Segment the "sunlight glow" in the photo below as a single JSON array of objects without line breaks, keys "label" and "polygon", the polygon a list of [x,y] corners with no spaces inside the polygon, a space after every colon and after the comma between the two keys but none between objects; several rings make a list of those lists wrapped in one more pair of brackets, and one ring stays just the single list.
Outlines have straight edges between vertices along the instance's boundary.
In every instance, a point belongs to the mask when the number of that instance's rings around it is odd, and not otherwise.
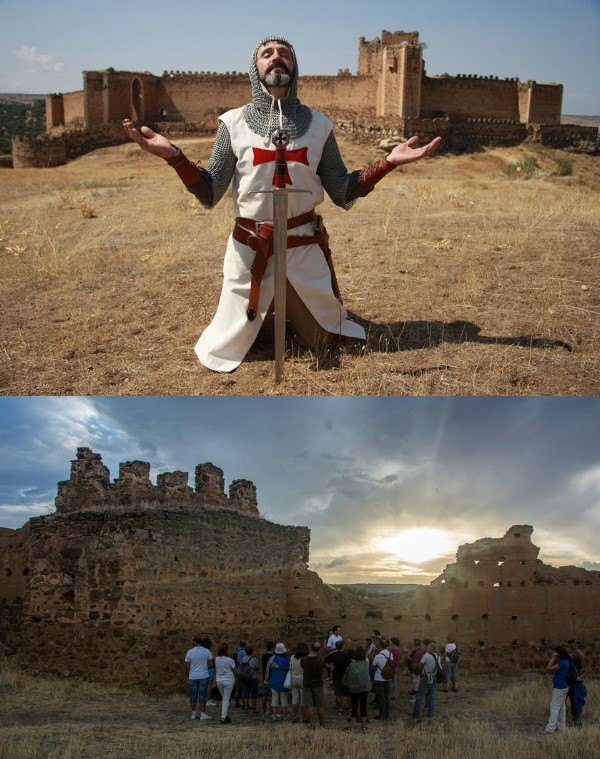
[{"label": "sunlight glow", "polygon": [[406,562],[419,564],[454,552],[455,546],[443,530],[423,527],[407,529],[395,534],[375,539],[374,544],[377,550],[392,554]]}]

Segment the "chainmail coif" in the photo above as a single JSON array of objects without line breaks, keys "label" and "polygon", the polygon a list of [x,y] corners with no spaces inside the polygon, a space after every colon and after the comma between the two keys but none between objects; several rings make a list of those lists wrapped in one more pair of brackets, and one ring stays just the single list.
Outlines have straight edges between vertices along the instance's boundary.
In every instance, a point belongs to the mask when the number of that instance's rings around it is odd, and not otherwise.
[{"label": "chainmail coif", "polygon": [[[279,106],[281,106],[282,127],[287,131],[291,139],[296,139],[305,134],[310,126],[312,118],[311,110],[300,102],[297,96],[298,68],[295,52],[291,43],[281,36],[267,36],[256,47],[252,54],[249,72],[252,90],[252,102],[244,107],[243,116],[249,128],[256,134],[265,138],[265,142],[270,142],[273,131],[280,126],[280,113]],[[258,49],[263,45],[271,41],[281,42],[290,48],[294,62],[294,69],[285,97],[280,99],[278,103],[259,79],[256,61]]]}]

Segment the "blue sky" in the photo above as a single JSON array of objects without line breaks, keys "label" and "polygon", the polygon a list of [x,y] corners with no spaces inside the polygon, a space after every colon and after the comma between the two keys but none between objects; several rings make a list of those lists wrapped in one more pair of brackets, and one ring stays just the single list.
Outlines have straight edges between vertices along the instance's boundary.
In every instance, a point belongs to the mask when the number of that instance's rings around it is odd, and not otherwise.
[{"label": "blue sky", "polygon": [[478,74],[564,84],[563,113],[600,116],[600,0],[430,0],[426,3],[412,3],[395,0],[305,0],[297,5],[258,0],[230,0],[226,2],[178,0],[171,2],[104,0],[0,0],[0,92],[44,93],[74,91],[82,88],[81,71],[112,67],[125,70],[146,70],[159,75],[165,70],[218,71],[247,71],[249,54],[258,40],[271,32],[290,38],[297,50],[301,74],[335,74],[341,67],[356,72],[358,37],[374,38],[386,30],[418,31],[427,48],[424,55],[428,74]]},{"label": "blue sky", "polygon": [[540,559],[555,566],[572,564],[600,570],[600,445],[600,399],[590,398],[129,398],[4,397],[0,399],[0,526],[16,528],[34,515],[51,513],[58,480],[67,479],[77,446],[87,446],[100,453],[114,480],[121,461],[138,459],[150,462],[153,482],[161,471],[188,470],[192,486],[195,464],[210,461],[224,470],[226,492],[233,479],[250,479],[256,484],[260,512],[273,522],[311,527],[311,567],[329,582],[430,582],[454,558],[458,545],[483,537],[501,537],[514,523],[534,526],[533,542],[541,548]]}]

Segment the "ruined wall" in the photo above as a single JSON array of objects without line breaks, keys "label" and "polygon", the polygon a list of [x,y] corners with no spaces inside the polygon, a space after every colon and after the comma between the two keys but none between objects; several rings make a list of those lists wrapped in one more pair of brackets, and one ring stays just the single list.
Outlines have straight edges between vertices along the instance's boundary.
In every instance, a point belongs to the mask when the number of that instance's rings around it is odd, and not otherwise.
[{"label": "ruined wall", "polygon": [[531,81],[527,83],[530,93],[529,104],[530,108],[526,122],[531,123],[552,124],[559,125],[561,121],[563,89],[562,85],[552,85],[548,84],[542,85]]},{"label": "ruined wall", "polygon": [[[18,646],[20,659],[37,671],[84,675],[91,679],[115,683],[135,683],[145,688],[177,689],[181,682],[181,660],[195,633],[209,633],[213,640],[235,642],[241,634],[263,639],[280,636],[286,622],[286,566],[307,561],[308,529],[283,527],[227,509],[196,511],[158,509],[141,512],[80,512],[31,519],[22,564],[28,571],[28,588],[22,596],[23,611],[7,625],[7,643]],[[16,597],[8,599],[17,610]]]},{"label": "ruined wall", "polygon": [[436,115],[445,115],[453,117],[481,117],[519,121],[517,80],[501,80],[491,77],[459,77],[425,77],[423,82],[421,108],[421,116],[430,118]]},{"label": "ruined wall", "polygon": [[246,104],[250,95],[249,78],[247,74],[236,73],[230,74],[200,74],[173,72],[166,73],[161,77],[157,101],[157,110],[150,118],[158,118],[173,121],[182,121],[203,122],[207,112],[222,113],[227,110]]},{"label": "ruined wall", "polygon": [[55,514],[32,519],[20,530],[0,529],[2,588],[0,603],[0,643],[24,666],[36,672],[78,676],[106,682],[135,684],[145,690],[177,691],[184,687],[180,664],[194,634],[208,634],[216,644],[247,637],[260,645],[267,639],[283,639],[292,646],[298,640],[320,639],[333,623],[342,623],[346,640],[361,641],[376,627],[409,647],[414,638],[431,638],[442,644],[450,632],[456,636],[463,653],[463,670],[503,672],[546,665],[550,647],[560,641],[585,640],[589,667],[600,665],[600,572],[573,567],[553,568],[540,562],[529,525],[512,526],[502,538],[485,538],[459,547],[455,559],[430,585],[398,593],[361,595],[326,585],[309,567],[309,528],[280,526],[257,517],[256,487],[249,480],[234,480],[225,496],[223,471],[209,463],[196,466],[194,487],[189,486],[187,472],[162,472],[153,485],[147,461],[122,462],[114,482],[99,455],[87,448],[78,448],[69,479],[58,484]]},{"label": "ruined wall", "polygon": [[195,488],[188,486],[188,473],[179,471],[158,474],[156,486],[150,480],[150,463],[139,461],[122,462],[119,466],[119,476],[111,483],[109,469],[103,464],[101,455],[86,447],[79,447],[75,459],[71,461],[70,479],[58,482],[55,503],[58,513],[120,509],[124,507],[136,507],[144,509],[151,505],[163,505],[171,510],[178,508],[225,507],[240,510],[250,514],[258,515],[256,488],[249,480],[236,480],[231,484],[229,498],[224,493],[224,471],[209,462],[197,465],[195,471]]},{"label": "ruined wall", "polygon": [[84,107],[84,95],[83,90],[71,93],[66,93],[62,96],[63,98],[64,119],[62,123],[76,124],[80,126],[84,125],[85,110]]},{"label": "ruined wall", "polygon": [[48,168],[66,163],[67,158],[66,143],[59,137],[51,137],[43,134],[33,139],[12,137],[12,146],[13,168]]},{"label": "ruined wall", "polygon": [[[521,83],[517,79],[499,81],[498,77],[460,76],[426,77],[418,32],[383,31],[381,36],[369,41],[359,37],[358,72],[355,77],[347,70],[340,70],[337,76],[300,76],[299,95],[302,101],[339,122],[336,112],[345,111],[352,115],[344,119],[343,133],[358,141],[382,132],[381,119],[395,118],[393,127],[382,127],[386,133],[396,132],[403,141],[415,133],[430,134],[428,123],[406,130],[404,125],[415,119],[450,118],[453,122],[445,131],[463,145],[475,140],[509,144],[515,140],[516,130],[497,128],[500,122],[561,124],[562,85]],[[92,130],[120,122],[125,116],[147,124],[168,135],[214,133],[221,112],[247,104],[250,94],[248,74],[235,72],[220,73],[168,71],[159,77],[147,72],[107,71],[85,71],[83,92],[47,96],[47,126],[52,133],[63,123],[68,130]],[[464,127],[472,119],[495,122],[495,128]],[[568,144],[569,131],[551,134],[555,144]],[[93,140],[83,141],[78,155],[100,146]],[[36,166],[35,158],[28,164],[24,148],[18,166]],[[67,158],[73,157],[67,148]]]}]

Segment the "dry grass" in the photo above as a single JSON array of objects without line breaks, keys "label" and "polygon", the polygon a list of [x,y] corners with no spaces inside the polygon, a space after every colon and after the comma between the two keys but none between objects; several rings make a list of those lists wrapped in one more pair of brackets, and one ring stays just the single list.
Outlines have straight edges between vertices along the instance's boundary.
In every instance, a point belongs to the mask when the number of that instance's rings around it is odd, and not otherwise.
[{"label": "dry grass", "polygon": [[326,729],[313,731],[303,725],[273,724],[232,711],[233,725],[221,728],[216,721],[208,723],[192,722],[184,695],[162,699],[143,697],[133,692],[87,683],[34,678],[15,669],[8,662],[0,660],[0,689],[4,701],[0,721],[0,758],[5,759],[126,759],[143,756],[147,759],[171,759],[173,755],[216,759],[282,757],[293,759],[345,759],[353,756],[362,759],[419,759],[439,755],[451,759],[560,759],[567,756],[589,759],[596,755],[600,731],[599,683],[590,682],[588,700],[584,712],[584,727],[549,736],[541,734],[547,719],[550,696],[550,678],[490,680],[467,678],[458,694],[439,694],[436,719],[415,724],[407,715],[408,701],[393,702],[390,724],[371,722],[368,732],[346,732],[346,718],[335,714],[331,693],[326,709]]},{"label": "dry grass", "polygon": [[[41,170],[2,171],[3,203],[0,213],[0,392],[4,394],[258,395],[285,394],[468,395],[597,394],[600,388],[599,344],[600,330],[600,159],[523,146],[462,156],[440,156],[395,172],[347,214],[326,201],[323,206],[345,305],[367,328],[366,350],[342,352],[335,360],[321,361],[290,343],[285,382],[274,385],[271,343],[258,343],[242,366],[230,376],[211,373],[197,362],[192,347],[214,312],[220,291],[222,258],[231,223],[229,199],[210,213],[202,209],[165,164],[129,145],[97,151],[63,167]],[[540,168],[530,180],[508,179],[502,168],[534,154]],[[354,169],[376,156],[372,149],[341,143],[346,163]],[[210,152],[210,139],[180,140],[190,158],[205,160]],[[573,161],[574,177],[547,176],[560,159]]]}]

